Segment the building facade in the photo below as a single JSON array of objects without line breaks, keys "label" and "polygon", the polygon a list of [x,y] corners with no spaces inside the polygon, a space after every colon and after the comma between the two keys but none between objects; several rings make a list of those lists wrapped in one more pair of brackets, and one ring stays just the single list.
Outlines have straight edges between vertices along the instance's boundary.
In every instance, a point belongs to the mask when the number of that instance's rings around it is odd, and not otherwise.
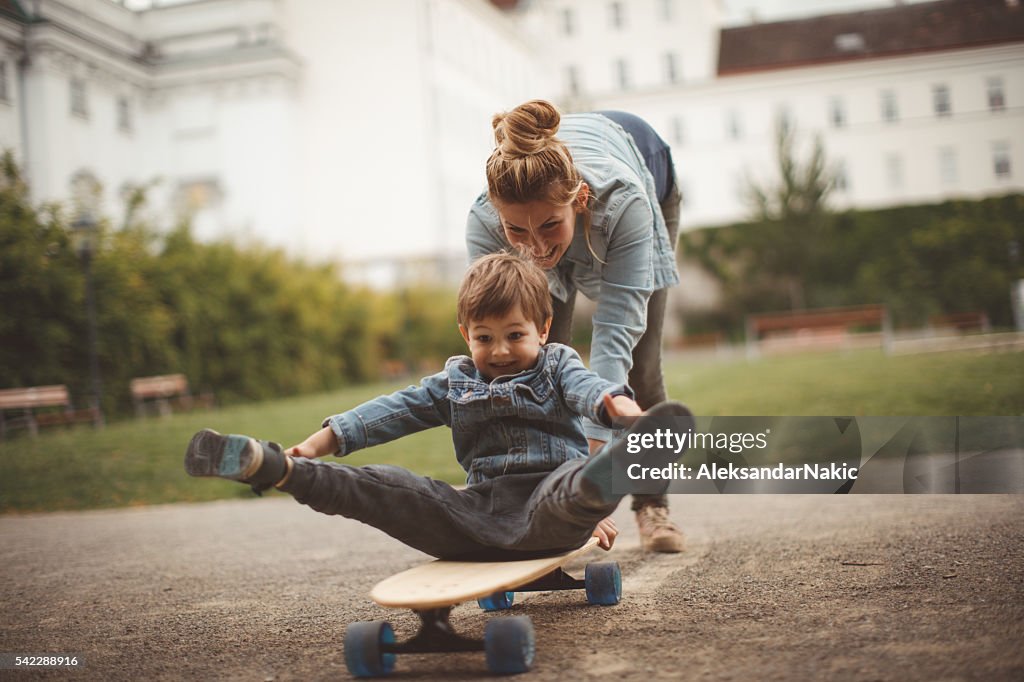
[{"label": "building facade", "polygon": [[154,216],[189,216],[199,237],[253,239],[309,258],[347,262],[371,279],[395,280],[396,262],[419,258],[424,264],[463,267],[465,211],[483,186],[483,165],[492,145],[489,121],[494,112],[545,91],[546,73],[508,15],[480,0],[390,0],[380,3],[343,3],[332,0],[191,0],[135,11],[110,0],[3,0],[0,4],[0,146],[12,150],[24,166],[36,202],[92,203],[96,211],[117,221],[127,189],[147,185]]},{"label": "building facade", "polygon": [[724,27],[720,0],[388,0],[376,3],[317,0],[164,0],[145,10],[132,10],[113,0],[0,0],[0,146],[13,150],[24,165],[35,201],[97,202],[100,213],[118,221],[126,189],[148,185],[153,215],[164,225],[174,216],[190,216],[199,237],[251,237],[302,256],[345,263],[359,279],[392,283],[411,272],[457,278],[465,259],[463,233],[467,207],[484,186],[483,162],[493,146],[490,116],[529,98],[548,96],[568,110],[623,108],[645,117],[671,145],[684,195],[683,229],[743,221],[751,210],[742,197],[746,182],[772,183],[775,169],[774,126],[785,119],[805,149],[819,135],[837,180],[833,206],[869,208],[1024,190],[1024,10],[1018,0],[939,0],[795,20]]},{"label": "building facade", "polygon": [[[943,0],[778,22],[720,29],[715,0],[654,0],[591,2],[580,0],[536,0],[519,8],[525,26],[543,26],[559,60],[560,101],[568,109],[625,109],[645,117],[671,145],[685,201],[682,217],[685,229],[745,220],[751,213],[743,195],[748,182],[771,184],[776,177],[775,129],[782,121],[792,129],[805,154],[815,136],[822,140],[836,183],[831,203],[837,208],[870,208],[984,196],[1024,190],[1024,9],[1017,0]],[[615,45],[641,45],[620,56]]]}]

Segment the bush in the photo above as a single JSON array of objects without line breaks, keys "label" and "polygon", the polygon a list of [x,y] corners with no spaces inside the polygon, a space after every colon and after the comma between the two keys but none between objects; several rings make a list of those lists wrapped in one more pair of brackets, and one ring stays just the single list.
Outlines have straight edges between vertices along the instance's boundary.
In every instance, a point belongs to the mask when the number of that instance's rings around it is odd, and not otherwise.
[{"label": "bush", "polygon": [[745,315],[796,307],[789,286],[799,281],[803,305],[810,308],[882,303],[888,306],[896,327],[922,326],[933,314],[978,311],[987,313],[994,326],[1010,326],[1013,322],[1010,298],[1011,284],[1024,276],[1019,254],[1024,245],[1024,195],[1017,194],[974,201],[960,201],[868,211],[851,211],[836,215],[823,214],[805,235],[805,251],[814,254],[810,260],[789,259],[766,253],[792,233],[792,226],[779,221],[761,221],[697,230],[680,235],[682,257],[706,270],[720,285],[724,296],[721,310],[703,320],[715,319],[721,332],[741,335]]},{"label": "bush", "polygon": [[[327,390],[380,377],[384,359],[432,358],[438,367],[446,356],[463,351],[454,319],[454,291],[426,288],[386,294],[344,284],[335,265],[311,265],[264,246],[243,247],[229,242],[201,243],[194,239],[187,222],[163,234],[131,218],[119,231],[101,220],[92,262],[98,322],[98,351],[105,413],[125,412],[130,408],[129,381],[136,376],[183,372],[194,390],[212,390],[222,404]],[[67,222],[57,206],[33,208],[18,169],[9,154],[3,158],[0,182],[0,355],[0,388],[67,383],[79,404],[90,394],[83,266],[72,249]],[[129,215],[136,215],[140,197],[135,195]]]}]

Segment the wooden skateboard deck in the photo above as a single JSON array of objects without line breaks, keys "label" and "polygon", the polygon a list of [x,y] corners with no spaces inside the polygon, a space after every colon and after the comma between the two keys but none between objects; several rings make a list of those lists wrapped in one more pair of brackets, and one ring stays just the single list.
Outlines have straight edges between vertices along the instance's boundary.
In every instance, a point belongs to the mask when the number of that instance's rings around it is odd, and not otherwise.
[{"label": "wooden skateboard deck", "polygon": [[599,541],[592,537],[586,544],[575,550],[546,558],[510,561],[486,562],[436,560],[412,568],[381,581],[370,592],[371,599],[380,605],[394,608],[427,609],[454,605],[504,591],[510,591],[554,571],[575,557],[595,547]]}]

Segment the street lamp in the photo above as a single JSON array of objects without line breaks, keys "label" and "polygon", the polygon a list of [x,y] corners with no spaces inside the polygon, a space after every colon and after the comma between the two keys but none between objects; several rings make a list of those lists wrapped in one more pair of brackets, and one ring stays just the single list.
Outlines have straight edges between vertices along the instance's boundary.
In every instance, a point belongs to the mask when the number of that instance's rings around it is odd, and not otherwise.
[{"label": "street lamp", "polygon": [[104,423],[101,405],[101,387],[97,348],[97,328],[95,296],[92,273],[92,258],[96,245],[98,226],[96,219],[90,211],[82,210],[72,224],[71,236],[74,248],[80,259],[85,274],[89,364],[92,393],[92,406],[94,425],[100,429]]}]

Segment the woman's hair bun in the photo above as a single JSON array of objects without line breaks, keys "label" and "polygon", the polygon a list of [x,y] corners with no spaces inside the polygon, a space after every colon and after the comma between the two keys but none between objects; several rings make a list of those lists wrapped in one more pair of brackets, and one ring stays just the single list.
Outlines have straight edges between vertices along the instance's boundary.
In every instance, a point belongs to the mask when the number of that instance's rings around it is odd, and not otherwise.
[{"label": "woman's hair bun", "polygon": [[560,114],[552,104],[544,100],[532,100],[518,106],[511,111],[497,114],[491,119],[498,151],[506,158],[519,158],[539,153],[544,150],[557,133],[560,122]]}]

